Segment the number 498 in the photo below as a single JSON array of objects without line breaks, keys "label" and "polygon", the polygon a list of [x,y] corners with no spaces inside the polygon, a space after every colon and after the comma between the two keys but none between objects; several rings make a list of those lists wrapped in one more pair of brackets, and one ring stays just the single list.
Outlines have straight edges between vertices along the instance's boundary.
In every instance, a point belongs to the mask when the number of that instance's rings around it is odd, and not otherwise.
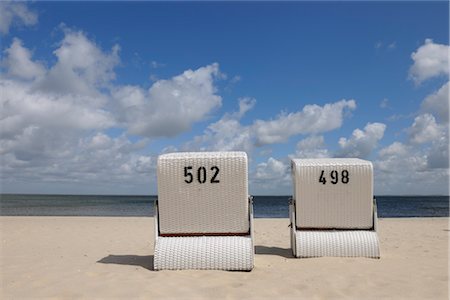
[{"label": "number 498", "polygon": [[[347,184],[349,181],[349,172],[346,170],[342,170],[340,176],[339,175],[338,171],[334,170],[332,170],[329,175],[331,179],[330,182],[333,184],[337,184],[339,181],[339,176],[343,184]],[[319,180],[319,182],[325,185],[327,181],[325,173],[324,169],[323,171],[322,169],[321,174]]]}]

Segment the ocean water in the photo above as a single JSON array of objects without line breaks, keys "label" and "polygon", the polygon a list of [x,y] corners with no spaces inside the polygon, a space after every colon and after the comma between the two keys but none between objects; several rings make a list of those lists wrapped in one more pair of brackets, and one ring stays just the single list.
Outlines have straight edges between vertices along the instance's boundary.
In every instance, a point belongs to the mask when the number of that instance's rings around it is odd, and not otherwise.
[{"label": "ocean water", "polygon": [[[154,202],[157,196],[124,196],[72,195],[33,195],[1,194],[0,199],[0,215],[5,216],[154,216]],[[378,217],[449,217],[449,196],[377,196]],[[288,208],[289,196],[254,196],[254,217],[259,218],[288,218]]]}]

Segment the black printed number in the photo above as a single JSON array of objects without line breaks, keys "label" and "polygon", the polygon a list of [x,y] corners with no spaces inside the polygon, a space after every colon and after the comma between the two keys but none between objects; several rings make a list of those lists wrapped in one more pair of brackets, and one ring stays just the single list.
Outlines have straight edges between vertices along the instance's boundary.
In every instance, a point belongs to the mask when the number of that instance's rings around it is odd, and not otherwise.
[{"label": "black printed number", "polygon": [[326,184],[326,180],[324,174],[324,170],[322,170],[321,173],[319,180],[319,182],[323,183],[321,184]]},{"label": "black printed number", "polygon": [[338,178],[338,172],[336,170],[332,170],[334,171],[331,171],[330,176],[332,180],[331,181],[332,184],[337,184],[339,179]]},{"label": "black printed number", "polygon": [[219,168],[217,166],[213,166],[212,168],[211,166],[211,171],[214,171],[214,173],[211,179],[211,183],[218,183],[220,182],[218,178],[217,180],[217,177],[219,173]]},{"label": "black printed number", "polygon": [[[331,179],[330,182],[335,185],[336,184],[339,182],[339,176],[341,180],[341,183],[346,184],[349,182],[349,174],[348,170],[342,170],[340,177],[337,170],[332,170],[329,175]],[[327,181],[326,177],[325,172],[323,169],[319,178],[319,182],[325,185]]]},{"label": "black printed number", "polygon": [[189,166],[184,168],[184,176],[185,178],[187,177],[188,179],[185,179],[185,180],[186,183],[192,183],[193,180],[193,176],[191,172],[189,171],[192,170],[192,166]]},{"label": "black printed number", "polygon": [[201,182],[201,184],[206,182],[206,171],[205,167],[199,167],[197,171],[197,179],[200,184]]},{"label": "black printed number", "polygon": [[[197,181],[201,184],[206,183],[208,177],[208,173],[206,168],[202,166],[197,169],[196,176]],[[194,176],[192,172],[193,168],[192,166],[186,166],[188,167],[184,167],[184,177],[185,177],[184,181],[189,184],[193,182],[194,178]],[[210,171],[212,171],[212,176],[210,180],[210,183],[219,183],[220,181],[218,177],[220,169],[216,166],[214,166],[210,168]]]},{"label": "black printed number", "polygon": [[342,173],[342,183],[347,184],[349,181],[349,172],[347,170],[343,170]]}]

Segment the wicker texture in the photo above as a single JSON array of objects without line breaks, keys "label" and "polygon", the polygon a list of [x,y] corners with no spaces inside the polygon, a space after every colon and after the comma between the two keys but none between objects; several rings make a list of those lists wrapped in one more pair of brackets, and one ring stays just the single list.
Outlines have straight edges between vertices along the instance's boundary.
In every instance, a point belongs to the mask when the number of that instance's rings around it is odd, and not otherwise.
[{"label": "wicker texture", "polygon": [[[373,170],[371,162],[359,159],[347,158],[333,158],[331,159],[293,159],[292,164],[294,195],[296,203],[296,227],[301,228],[317,228],[356,229],[370,229],[373,225]],[[333,184],[333,180],[330,175],[332,171],[336,171],[337,183]],[[347,172],[348,183],[343,184],[343,173]],[[322,174],[325,178],[326,183],[319,182]]]},{"label": "wicker texture", "polygon": [[378,258],[380,257],[378,237],[376,231],[360,230],[356,231],[352,230],[346,231],[296,231],[296,251],[295,255],[298,257],[318,257],[327,256],[350,257],[363,257]]},{"label": "wicker texture", "polygon": [[[248,178],[247,156],[245,152],[191,152],[189,153],[175,153],[160,155],[157,166],[160,232],[162,234],[219,233],[249,233]],[[193,167],[188,171],[192,174],[192,183],[185,183],[191,179],[185,176],[185,167]],[[202,166],[206,172],[206,177],[200,172],[200,179],[206,178],[204,183],[199,183],[198,172]],[[215,179],[221,181],[218,183],[210,183],[216,171],[215,166],[219,170]]]},{"label": "wicker texture", "polygon": [[252,240],[250,236],[202,236],[200,237],[159,237],[156,239],[154,260],[154,268],[157,270],[171,270],[194,269],[217,270],[251,270],[253,267],[253,261],[254,253]]}]

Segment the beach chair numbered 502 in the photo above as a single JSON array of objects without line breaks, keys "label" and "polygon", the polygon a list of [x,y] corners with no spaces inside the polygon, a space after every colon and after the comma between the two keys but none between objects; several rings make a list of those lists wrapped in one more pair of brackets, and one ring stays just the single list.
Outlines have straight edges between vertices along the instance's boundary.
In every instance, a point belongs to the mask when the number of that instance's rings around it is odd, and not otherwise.
[{"label": "beach chair numbered 502", "polygon": [[155,270],[176,269],[208,269],[231,270],[252,270],[254,261],[252,199],[248,194],[248,165],[246,152],[189,152],[165,154],[159,156],[157,166],[158,198],[155,209],[155,241],[154,266]]},{"label": "beach chair numbered 502", "polygon": [[359,159],[344,158],[328,159],[293,159],[291,164],[294,190],[294,196],[290,203],[291,235],[291,246],[295,257],[318,257],[322,256],[367,257],[380,258],[379,243],[377,233],[377,219],[376,202],[373,196],[373,168],[371,162]]}]

